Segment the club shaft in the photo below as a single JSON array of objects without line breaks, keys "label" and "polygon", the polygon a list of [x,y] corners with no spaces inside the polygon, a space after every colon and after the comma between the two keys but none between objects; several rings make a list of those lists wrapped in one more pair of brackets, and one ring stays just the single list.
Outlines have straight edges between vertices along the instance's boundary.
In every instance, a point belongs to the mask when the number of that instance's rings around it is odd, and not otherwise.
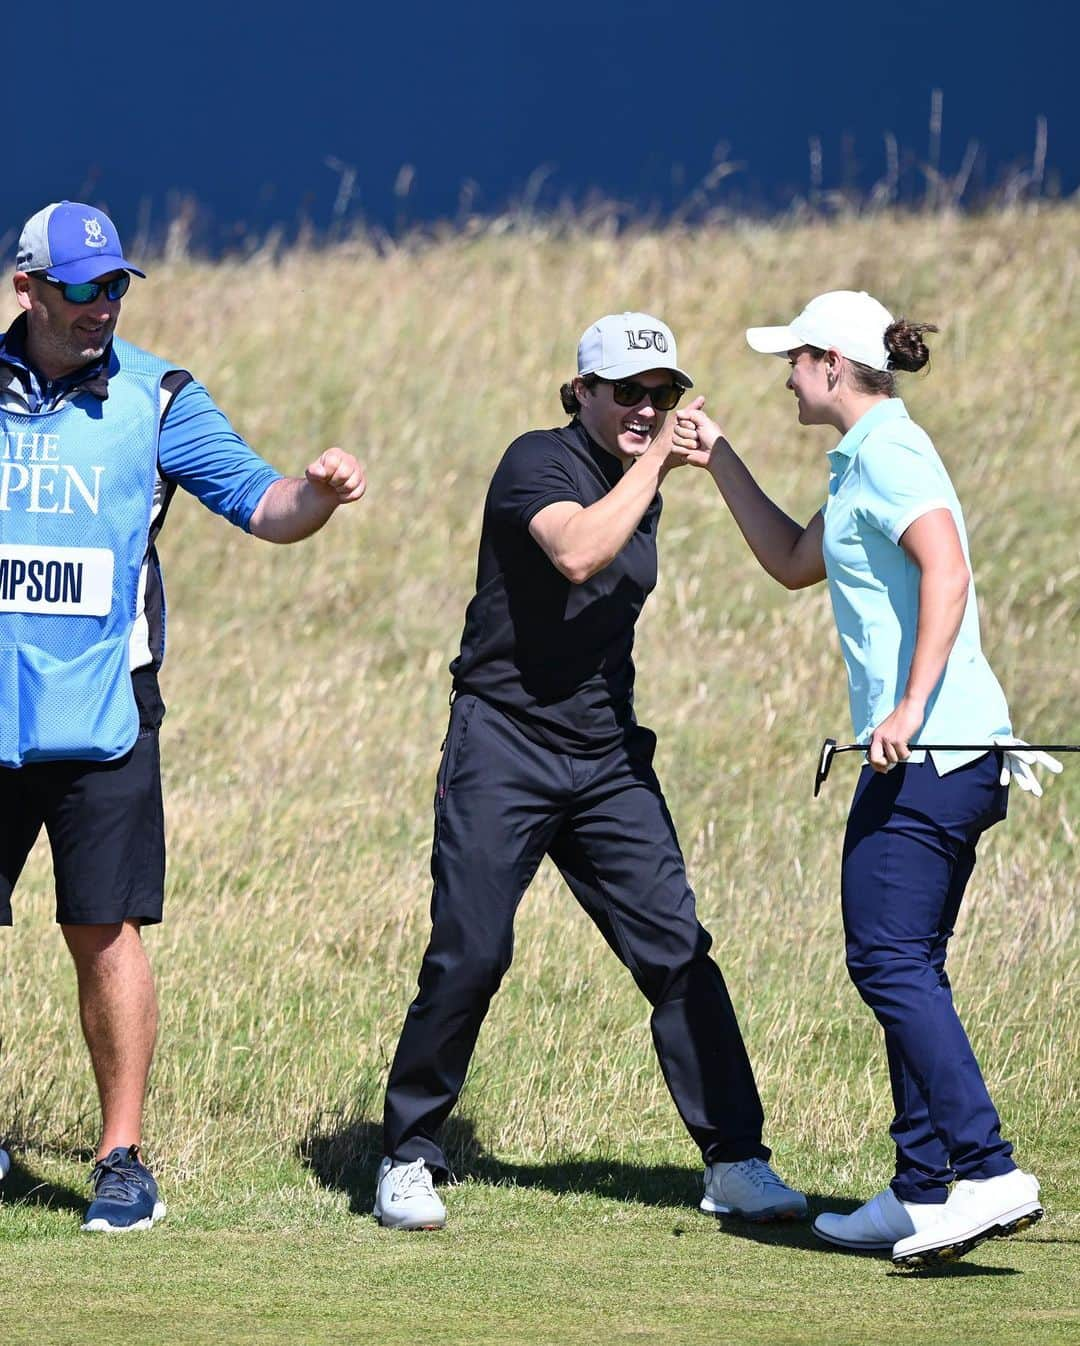
[{"label": "club shaft", "polygon": [[[1011,745],[993,744],[938,744],[908,743],[909,750],[946,751],[1009,751],[1014,749],[1019,751],[1072,752],[1080,751],[1080,745],[1025,743]],[[856,743],[845,745],[840,745],[833,749],[833,753],[857,750],[866,751],[872,745]]]}]

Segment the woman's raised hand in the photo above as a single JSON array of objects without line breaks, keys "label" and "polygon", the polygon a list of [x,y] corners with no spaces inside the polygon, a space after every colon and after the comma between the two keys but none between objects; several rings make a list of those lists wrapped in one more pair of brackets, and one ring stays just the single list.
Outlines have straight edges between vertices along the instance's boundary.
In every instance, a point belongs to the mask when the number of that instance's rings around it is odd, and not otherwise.
[{"label": "woman's raised hand", "polygon": [[723,437],[722,428],[704,412],[704,397],[699,397],[686,407],[677,410],[672,442],[673,451],[685,462],[698,467],[709,468],[712,451],[717,441]]}]

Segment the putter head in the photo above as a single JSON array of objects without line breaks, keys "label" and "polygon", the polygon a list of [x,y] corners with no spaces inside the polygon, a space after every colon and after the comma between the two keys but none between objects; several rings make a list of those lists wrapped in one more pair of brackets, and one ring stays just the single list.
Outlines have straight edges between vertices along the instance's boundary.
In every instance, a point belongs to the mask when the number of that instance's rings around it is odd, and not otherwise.
[{"label": "putter head", "polygon": [[837,747],[837,740],[833,738],[826,738],[823,742],[818,761],[813,792],[815,799],[819,796],[821,787],[828,775],[834,753]]}]

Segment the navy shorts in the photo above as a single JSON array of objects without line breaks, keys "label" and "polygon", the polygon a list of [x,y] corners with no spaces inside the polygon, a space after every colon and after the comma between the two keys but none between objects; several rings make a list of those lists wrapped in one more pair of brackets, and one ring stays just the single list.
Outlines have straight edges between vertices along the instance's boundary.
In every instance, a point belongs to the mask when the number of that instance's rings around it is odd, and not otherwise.
[{"label": "navy shorts", "polygon": [[142,729],[132,751],[110,762],[58,761],[31,763],[17,769],[0,768],[0,925],[12,925],[11,893],[43,825],[50,840],[55,878],[57,922],[76,925],[117,924],[127,920],[156,924],[162,917],[165,863],[164,827],[157,729]]}]

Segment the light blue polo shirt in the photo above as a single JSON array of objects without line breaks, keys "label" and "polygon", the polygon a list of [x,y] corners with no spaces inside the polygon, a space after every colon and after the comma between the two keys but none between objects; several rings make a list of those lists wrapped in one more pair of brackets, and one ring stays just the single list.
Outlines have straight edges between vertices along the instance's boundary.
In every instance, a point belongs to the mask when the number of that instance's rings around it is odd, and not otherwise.
[{"label": "light blue polo shirt", "polygon": [[[910,419],[902,400],[893,397],[873,406],[846,434],[828,455],[831,473],[825,515],[823,551],[832,603],[848,676],[851,713],[856,740],[867,743],[874,728],[893,711],[906,686],[916,638],[921,570],[898,543],[902,534],[918,517],[938,508],[948,508],[953,515],[966,560],[969,548],[961,508],[951,481],[928,435]],[[983,742],[1012,733],[1005,696],[982,652],[974,584],[970,585],[961,627],[939,683],[928,700],[926,718],[916,740],[951,743]],[[940,775],[980,757],[980,752],[931,754]],[[912,762],[925,761],[925,754],[912,753]]]}]

